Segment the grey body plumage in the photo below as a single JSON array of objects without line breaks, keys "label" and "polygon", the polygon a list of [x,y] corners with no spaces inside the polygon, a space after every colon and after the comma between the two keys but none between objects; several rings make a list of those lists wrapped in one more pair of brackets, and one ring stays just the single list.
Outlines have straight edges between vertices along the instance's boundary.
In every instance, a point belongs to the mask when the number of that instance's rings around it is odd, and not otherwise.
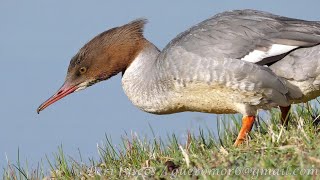
[{"label": "grey body plumage", "polygon": [[305,48],[298,49],[292,52],[279,61],[271,65],[270,68],[280,77],[287,80],[288,84],[292,86],[292,88],[301,91],[304,95],[300,98],[291,99],[291,103],[297,103],[304,102],[308,101],[317,97],[320,95],[320,45],[317,46]]},{"label": "grey body plumage", "polygon": [[[292,81],[298,80],[299,76],[292,78],[292,74],[301,74],[303,80],[311,75],[315,79],[320,72],[308,73],[315,67],[305,68],[306,71],[291,70],[292,58],[298,57],[295,62],[303,63],[305,57],[309,57],[312,62],[318,62],[317,56],[317,45],[320,41],[320,26],[317,22],[305,21],[278,16],[268,13],[251,10],[237,10],[219,14],[202,22],[179,35],[166,46],[162,52],[154,51],[153,58],[143,57],[148,60],[135,64],[144,64],[135,71],[142,71],[136,79],[140,79],[139,88],[128,88],[126,83],[135,83],[130,72],[131,65],[128,72],[124,74],[123,84],[126,92],[130,99],[140,99],[132,102],[143,110],[154,113],[170,113],[180,111],[197,111],[215,113],[230,113],[239,112],[246,115],[254,115],[258,108],[267,109],[277,106],[288,106],[292,102],[301,101],[307,91]],[[319,81],[309,82],[315,84],[312,89],[319,89]],[[272,63],[271,70],[263,65]],[[151,84],[158,84],[154,87],[145,85],[147,82]],[[259,55],[255,59],[253,51],[257,51]],[[144,72],[144,69],[149,69],[149,73]],[[315,50],[310,50],[313,45]],[[280,59],[277,55],[283,55]],[[254,58],[254,63],[250,61]]]}]

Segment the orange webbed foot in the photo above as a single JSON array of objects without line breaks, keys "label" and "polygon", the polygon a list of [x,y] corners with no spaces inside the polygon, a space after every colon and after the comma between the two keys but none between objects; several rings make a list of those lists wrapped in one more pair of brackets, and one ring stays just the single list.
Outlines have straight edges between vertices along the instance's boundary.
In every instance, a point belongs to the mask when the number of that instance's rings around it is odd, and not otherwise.
[{"label": "orange webbed foot", "polygon": [[255,116],[244,116],[242,119],[242,124],[241,129],[236,140],[234,144],[234,146],[238,146],[243,143],[243,142],[246,138],[247,134],[251,131],[253,124],[255,120]]}]

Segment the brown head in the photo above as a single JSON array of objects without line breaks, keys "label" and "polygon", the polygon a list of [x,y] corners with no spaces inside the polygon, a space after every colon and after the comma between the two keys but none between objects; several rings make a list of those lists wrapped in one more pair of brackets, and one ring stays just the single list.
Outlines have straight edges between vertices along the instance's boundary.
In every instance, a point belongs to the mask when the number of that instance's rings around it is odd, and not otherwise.
[{"label": "brown head", "polygon": [[106,80],[120,72],[124,72],[126,69],[144,47],[147,41],[145,39],[143,35],[143,27],[147,20],[140,19],[119,27],[113,28],[98,35],[82,47],[76,55],[71,59],[66,78],[64,83],[60,89],[51,97],[48,100],[41,104],[37,110],[38,113],[55,102],[73,92],[81,90],[98,82],[104,80]]}]

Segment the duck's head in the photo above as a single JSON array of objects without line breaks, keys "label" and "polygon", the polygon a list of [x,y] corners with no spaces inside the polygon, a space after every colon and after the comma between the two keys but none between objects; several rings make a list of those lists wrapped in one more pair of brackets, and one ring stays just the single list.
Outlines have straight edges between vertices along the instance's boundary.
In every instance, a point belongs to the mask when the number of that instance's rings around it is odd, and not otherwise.
[{"label": "duck's head", "polygon": [[143,36],[143,27],[147,20],[139,19],[125,25],[108,30],[98,35],[82,47],[79,51],[71,60],[68,69],[64,84],[62,86],[55,94],[39,106],[37,113],[43,110],[50,105],[68,95],[72,93],[86,88],[100,81],[106,80],[120,72],[124,72],[129,65],[143,48],[146,41]]}]

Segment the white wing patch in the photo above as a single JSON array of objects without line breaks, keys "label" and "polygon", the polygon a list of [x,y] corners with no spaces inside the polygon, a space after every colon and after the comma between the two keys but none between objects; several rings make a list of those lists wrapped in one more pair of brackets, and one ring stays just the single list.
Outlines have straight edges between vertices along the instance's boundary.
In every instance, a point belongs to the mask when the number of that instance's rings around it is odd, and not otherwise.
[{"label": "white wing patch", "polygon": [[299,46],[294,46],[278,44],[273,44],[269,49],[268,51],[255,50],[251,52],[240,60],[243,60],[254,63],[258,62],[265,58],[274,56],[286,53],[298,47]]}]

